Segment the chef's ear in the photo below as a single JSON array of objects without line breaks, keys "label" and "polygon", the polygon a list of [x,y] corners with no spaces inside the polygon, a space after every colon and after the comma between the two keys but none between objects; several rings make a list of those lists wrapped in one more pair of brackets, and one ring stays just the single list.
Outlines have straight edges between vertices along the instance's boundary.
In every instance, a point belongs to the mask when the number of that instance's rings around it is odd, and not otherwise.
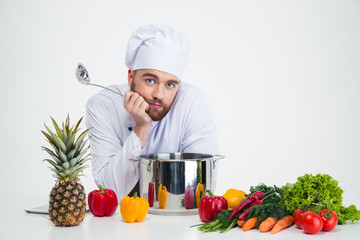
[{"label": "chef's ear", "polygon": [[134,78],[134,73],[133,69],[129,68],[128,73],[128,84],[130,88],[131,86],[131,84]]}]

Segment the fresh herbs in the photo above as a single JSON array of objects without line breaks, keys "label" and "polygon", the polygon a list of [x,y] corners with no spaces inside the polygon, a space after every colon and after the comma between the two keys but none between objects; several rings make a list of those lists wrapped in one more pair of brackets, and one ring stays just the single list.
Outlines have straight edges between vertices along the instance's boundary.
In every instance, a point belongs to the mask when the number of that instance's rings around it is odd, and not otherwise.
[{"label": "fresh herbs", "polygon": [[[320,195],[321,202],[327,203],[328,210],[329,209],[336,212],[339,218],[339,224],[343,224],[347,221],[353,221],[360,220],[360,212],[353,204],[348,207],[344,207],[342,203],[343,198],[342,195],[344,191],[338,186],[338,182],[329,175],[320,173],[316,175],[306,174],[298,178],[296,183],[292,184],[288,183],[282,187],[284,191],[282,197],[281,204],[285,205],[292,214],[297,208],[306,207],[314,211],[318,211],[320,207],[316,204]],[[323,204],[320,208],[326,208]]]}]

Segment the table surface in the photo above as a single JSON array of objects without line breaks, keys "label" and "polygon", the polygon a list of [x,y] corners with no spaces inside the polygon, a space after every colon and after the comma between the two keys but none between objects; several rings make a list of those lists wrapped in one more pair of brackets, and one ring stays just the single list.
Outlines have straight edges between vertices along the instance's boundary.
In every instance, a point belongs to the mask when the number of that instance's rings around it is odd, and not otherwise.
[{"label": "table surface", "polygon": [[198,215],[178,216],[169,216],[148,214],[143,222],[130,224],[123,221],[118,208],[115,214],[110,217],[95,217],[91,213],[87,213],[84,220],[79,226],[73,227],[55,227],[49,219],[48,215],[40,214],[31,214],[22,210],[16,211],[13,215],[6,218],[2,214],[0,229],[0,239],[49,239],[53,240],[60,239],[103,239],[157,239],[160,237],[171,237],[171,239],[271,239],[290,239],[294,240],[301,239],[358,239],[360,232],[360,223],[358,222],[338,226],[331,232],[323,232],[313,235],[309,235],[305,234],[294,225],[285,230],[273,235],[270,233],[261,233],[257,230],[251,230],[245,233],[239,228],[232,229],[226,233],[221,234],[217,232],[205,233],[201,232],[195,227],[190,226],[201,223]]}]

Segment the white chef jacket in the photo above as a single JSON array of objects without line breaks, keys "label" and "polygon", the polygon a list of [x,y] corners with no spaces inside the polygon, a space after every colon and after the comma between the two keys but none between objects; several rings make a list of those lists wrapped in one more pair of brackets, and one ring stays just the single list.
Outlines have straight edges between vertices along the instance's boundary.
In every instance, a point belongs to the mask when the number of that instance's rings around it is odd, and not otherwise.
[{"label": "white chef jacket", "polygon": [[[107,90],[103,90],[90,98],[87,103],[86,108],[86,126],[91,129],[89,134],[90,140],[92,170],[95,182],[107,188],[113,189],[117,194],[119,201],[133,189],[139,179],[139,164],[128,159],[137,159],[141,154],[175,152],[205,153],[210,154],[219,154],[219,149],[218,138],[215,123],[209,106],[203,93],[197,88],[185,83],[180,83],[178,91],[170,110],[162,120],[158,121],[153,121],[149,135],[147,145],[142,149],[142,143],[133,130],[135,126],[134,120],[124,107],[124,97]],[[127,84],[110,86],[110,88],[123,94],[130,89]]]}]

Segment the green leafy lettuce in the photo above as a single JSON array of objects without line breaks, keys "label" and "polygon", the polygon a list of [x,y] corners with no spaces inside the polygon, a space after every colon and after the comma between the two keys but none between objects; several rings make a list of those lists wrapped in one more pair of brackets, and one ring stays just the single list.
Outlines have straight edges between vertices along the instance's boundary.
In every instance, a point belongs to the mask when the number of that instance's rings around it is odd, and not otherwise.
[{"label": "green leafy lettuce", "polygon": [[319,174],[315,175],[307,174],[298,178],[296,183],[292,184],[288,183],[282,187],[285,191],[282,195],[281,203],[286,206],[292,214],[296,209],[305,207],[315,212],[326,207],[324,204],[320,205],[316,204],[320,201],[328,204],[328,209],[329,209],[337,213],[339,220],[339,224],[343,224],[347,221],[353,221],[360,220],[360,212],[353,204],[348,207],[344,207],[342,203],[343,198],[342,195],[344,191],[338,186],[338,181],[334,179],[328,174]]}]

